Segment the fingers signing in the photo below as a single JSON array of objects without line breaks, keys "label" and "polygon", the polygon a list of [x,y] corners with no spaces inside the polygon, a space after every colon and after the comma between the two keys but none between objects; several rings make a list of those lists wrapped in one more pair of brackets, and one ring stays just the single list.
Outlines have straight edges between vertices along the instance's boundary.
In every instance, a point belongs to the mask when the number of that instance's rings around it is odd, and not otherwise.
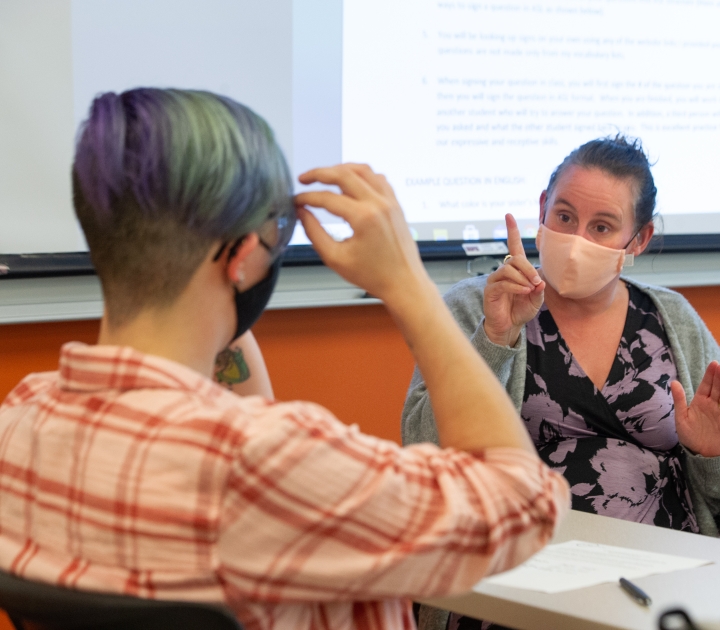
[{"label": "fingers signing", "polygon": [[309,206],[326,209],[331,213],[347,221],[348,221],[359,211],[358,202],[350,197],[329,191],[324,190],[322,191],[310,191],[299,194],[295,196],[295,204],[299,207]]},{"label": "fingers signing", "polygon": [[355,229],[357,221],[370,210],[371,214],[378,210],[402,217],[402,213],[392,188],[384,176],[374,173],[368,165],[348,163],[334,166],[313,169],[299,176],[299,182],[306,184],[318,183],[339,186],[341,193],[326,190],[302,192],[295,196],[296,207],[309,206],[323,208],[347,221]]},{"label": "fingers signing", "polygon": [[520,271],[532,285],[537,286],[541,284],[542,280],[537,271],[527,259],[525,253],[519,229],[516,221],[512,215],[508,213],[505,217],[508,236],[507,241],[510,256],[504,264],[511,265]]},{"label": "fingers signing", "polygon": [[488,286],[487,292],[490,299],[495,299],[504,294],[513,294],[526,295],[532,291],[530,287],[506,280],[499,280]]},{"label": "fingers signing", "polygon": [[528,283],[529,286],[534,287],[538,287],[541,285],[544,290],[544,284],[537,270],[524,256],[520,257],[510,257],[499,269],[512,269],[516,270],[518,274],[522,276],[524,282]]},{"label": "fingers signing", "polygon": [[519,229],[517,223],[512,214],[508,213],[505,217],[507,232],[507,242],[509,253],[514,257],[520,257],[525,258],[525,253]]},{"label": "fingers signing", "polygon": [[529,283],[534,287],[538,287],[542,285],[544,289],[544,283],[537,270],[526,258],[522,257],[517,258],[513,257],[505,264],[518,270]]},{"label": "fingers signing", "polygon": [[536,309],[540,309],[544,301],[544,294],[545,284],[543,281],[541,284],[536,286],[533,292],[529,294],[530,300],[533,305]]},{"label": "fingers signing", "polygon": [[[504,280],[509,280],[527,288],[530,290],[534,289],[534,285],[528,278],[521,268],[521,260],[512,259],[500,267],[497,271],[493,273],[489,282],[494,282]],[[532,272],[536,275],[534,268]]]},{"label": "fingers signing", "polygon": [[687,404],[686,395],[683,387],[679,381],[673,381],[670,386],[675,408],[675,416],[676,424],[679,422],[682,428],[683,427],[687,417]]},{"label": "fingers signing", "polygon": [[374,173],[368,165],[360,164],[340,164],[335,166],[316,168],[301,174],[298,178],[301,183],[306,184],[319,183],[338,186],[343,193],[357,199],[365,199],[373,192],[384,192],[382,184],[385,178]]},{"label": "fingers signing", "polygon": [[370,166],[366,164],[350,163],[346,163],[345,166],[352,171],[367,183],[374,190],[382,194],[388,194],[394,198],[394,192],[384,175],[374,172]]},{"label": "fingers signing", "polygon": [[308,210],[304,208],[298,208],[298,216],[308,237],[321,258],[326,262],[331,258],[339,245],[328,233],[322,226],[316,217]]},{"label": "fingers signing", "polygon": [[715,368],[716,362],[712,361],[708,366],[699,386],[698,387],[696,395],[703,397],[710,397],[712,392]]},{"label": "fingers signing", "polygon": [[720,364],[716,361],[712,361],[708,367],[708,371],[712,370],[713,374],[710,396],[711,400],[717,404],[720,404]]}]

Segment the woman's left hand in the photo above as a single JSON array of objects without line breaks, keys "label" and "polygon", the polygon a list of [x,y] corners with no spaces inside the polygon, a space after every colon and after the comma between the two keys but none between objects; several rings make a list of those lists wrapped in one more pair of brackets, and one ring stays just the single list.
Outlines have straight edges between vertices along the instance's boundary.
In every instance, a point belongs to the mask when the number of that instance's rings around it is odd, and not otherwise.
[{"label": "woman's left hand", "polygon": [[674,398],[676,430],[681,443],[695,453],[705,457],[713,457],[720,456],[720,365],[716,360],[709,365],[694,397],[688,408],[684,389],[678,381],[671,382],[671,391]]}]

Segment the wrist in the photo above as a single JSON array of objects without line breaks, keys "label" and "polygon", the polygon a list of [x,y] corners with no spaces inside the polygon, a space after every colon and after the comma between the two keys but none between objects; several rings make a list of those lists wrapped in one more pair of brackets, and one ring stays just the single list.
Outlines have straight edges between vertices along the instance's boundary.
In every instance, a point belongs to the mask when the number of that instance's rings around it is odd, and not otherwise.
[{"label": "wrist", "polygon": [[720,457],[720,449],[699,448],[698,450],[688,449],[692,453],[701,457],[709,459],[713,458]]},{"label": "wrist", "polygon": [[487,319],[484,319],[482,324],[486,335],[489,341],[494,344],[500,346],[514,347],[519,339],[522,328],[521,326],[514,326],[507,330],[503,331],[497,331],[488,325]]},{"label": "wrist", "polygon": [[385,306],[401,332],[410,349],[419,361],[416,352],[420,346],[424,346],[426,341],[433,336],[432,331],[445,334],[448,330],[457,327],[437,287],[428,277],[427,281],[419,280],[411,285],[406,284],[388,299],[384,301]]},{"label": "wrist", "polygon": [[713,448],[713,444],[706,444],[695,439],[688,439],[687,435],[678,432],[679,441],[681,446],[689,456],[710,459],[720,458],[720,448]]},{"label": "wrist", "polygon": [[428,297],[439,293],[437,287],[428,274],[424,267],[420,264],[415,268],[408,268],[400,270],[389,277],[389,281],[375,295],[382,300],[388,309],[394,312],[403,310],[417,301],[422,301]]}]

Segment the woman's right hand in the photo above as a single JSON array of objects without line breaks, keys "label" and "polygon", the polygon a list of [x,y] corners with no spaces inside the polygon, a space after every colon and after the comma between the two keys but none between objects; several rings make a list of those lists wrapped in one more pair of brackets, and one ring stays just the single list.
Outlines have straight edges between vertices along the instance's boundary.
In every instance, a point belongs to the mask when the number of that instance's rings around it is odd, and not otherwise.
[{"label": "woman's right hand", "polygon": [[[375,297],[380,298],[389,308],[399,302],[412,302],[410,295],[411,289],[421,292],[427,291],[432,283],[422,263],[417,247],[392,188],[384,176],[376,173],[367,165],[346,163],[330,167],[313,169],[299,176],[299,181],[304,184],[320,183],[340,188],[340,194],[327,190],[316,190],[300,193],[295,198],[299,216],[308,237],[325,264],[349,282],[362,288]],[[324,209],[348,222],[353,232],[352,236],[337,243],[325,230],[315,216],[304,207],[305,205]]]},{"label": "woman's right hand", "polygon": [[498,345],[514,346],[524,325],[535,317],[543,303],[545,283],[526,257],[517,223],[511,214],[505,215],[508,237],[507,242],[510,255],[500,267],[488,277],[483,303],[485,317],[484,324],[485,331],[490,341]]}]

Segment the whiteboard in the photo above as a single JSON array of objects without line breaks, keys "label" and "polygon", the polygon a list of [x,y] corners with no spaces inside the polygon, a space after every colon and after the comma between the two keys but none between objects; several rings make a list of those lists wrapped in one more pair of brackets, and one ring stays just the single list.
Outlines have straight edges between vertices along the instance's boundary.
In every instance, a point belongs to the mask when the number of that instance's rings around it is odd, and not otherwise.
[{"label": "whiteboard", "polygon": [[[537,225],[537,200],[553,168],[571,149],[594,137],[619,131],[641,136],[653,162],[666,236],[705,234],[704,248],[720,233],[720,199],[713,190],[720,163],[720,0],[537,0],[530,2],[463,2],[431,0],[4,0],[0,5],[0,254],[79,252],[87,249],[72,212],[69,177],[75,132],[96,93],[144,85],[207,89],[228,95],[252,107],[271,123],[295,175],[311,167],[346,160],[367,162],[386,174],[395,188],[417,239],[432,245],[504,237],[503,215],[509,210],[518,217],[524,237],[533,238]],[[346,225],[320,212],[325,228],[340,239],[349,233]],[[292,244],[306,245],[303,233],[297,232]]]}]

